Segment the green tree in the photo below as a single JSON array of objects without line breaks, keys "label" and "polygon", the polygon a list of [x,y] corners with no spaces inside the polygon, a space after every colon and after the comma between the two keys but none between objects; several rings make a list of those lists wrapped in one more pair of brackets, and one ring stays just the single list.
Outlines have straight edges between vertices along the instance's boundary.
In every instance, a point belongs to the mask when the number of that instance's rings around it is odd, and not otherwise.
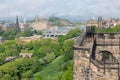
[{"label": "green tree", "polygon": [[47,53],[46,56],[46,61],[49,62],[53,61],[55,59],[55,55],[52,51],[51,53]]},{"label": "green tree", "polygon": [[82,31],[78,28],[76,29],[71,30],[66,34],[65,38],[66,36],[66,39],[74,38],[75,37],[80,36],[81,32]]},{"label": "green tree", "polygon": [[65,60],[69,60],[73,58],[73,46],[74,42],[71,40],[65,40],[63,45],[63,49],[62,47],[65,57]]},{"label": "green tree", "polygon": [[0,53],[3,53],[5,50],[4,46],[0,45]]},{"label": "green tree", "polygon": [[9,74],[5,74],[1,79],[2,80],[13,80],[13,79]]},{"label": "green tree", "polygon": [[33,36],[33,33],[32,28],[28,28],[26,29],[22,32],[20,36],[26,37]]},{"label": "green tree", "polygon": [[17,34],[20,32],[18,28],[14,28],[9,30],[5,32],[4,32],[2,36],[7,40],[14,40],[15,39]]},{"label": "green tree", "polygon": [[39,75],[37,75],[37,77],[36,75],[34,80],[42,80],[42,77]]},{"label": "green tree", "polygon": [[60,78],[60,80],[73,80],[73,64],[69,64],[71,65],[67,66],[67,70],[64,72]]},{"label": "green tree", "polygon": [[22,74],[22,78],[32,78],[33,76],[33,72],[32,71],[28,71]]}]

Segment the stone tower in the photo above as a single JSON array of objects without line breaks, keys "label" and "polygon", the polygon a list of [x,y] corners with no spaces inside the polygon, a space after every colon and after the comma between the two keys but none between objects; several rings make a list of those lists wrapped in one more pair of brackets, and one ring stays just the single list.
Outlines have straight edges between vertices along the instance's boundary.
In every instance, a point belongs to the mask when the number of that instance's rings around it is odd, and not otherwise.
[{"label": "stone tower", "polygon": [[102,17],[98,17],[98,27],[99,29],[103,29],[103,22]]},{"label": "stone tower", "polygon": [[19,27],[19,20],[17,15],[16,17],[16,27],[20,28]]}]

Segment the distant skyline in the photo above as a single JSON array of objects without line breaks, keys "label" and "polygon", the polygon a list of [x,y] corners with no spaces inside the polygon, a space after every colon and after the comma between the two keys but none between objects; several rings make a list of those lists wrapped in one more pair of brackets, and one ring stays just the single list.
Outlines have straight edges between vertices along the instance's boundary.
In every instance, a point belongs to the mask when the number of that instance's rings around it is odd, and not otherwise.
[{"label": "distant skyline", "polygon": [[37,15],[43,17],[53,16],[51,15],[54,14],[55,16],[64,17],[82,18],[95,17],[101,16],[106,17],[120,17],[120,0],[0,0],[0,18],[11,17],[15,17],[16,15],[21,16],[32,17]]}]

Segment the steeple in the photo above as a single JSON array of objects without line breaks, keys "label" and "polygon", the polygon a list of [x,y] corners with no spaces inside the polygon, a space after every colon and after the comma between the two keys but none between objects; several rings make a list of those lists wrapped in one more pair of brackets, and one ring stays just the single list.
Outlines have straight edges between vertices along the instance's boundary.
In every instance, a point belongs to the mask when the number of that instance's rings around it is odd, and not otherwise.
[{"label": "steeple", "polygon": [[16,18],[16,27],[19,27],[19,20],[17,15]]},{"label": "steeple", "polygon": [[38,22],[40,20],[38,14],[35,18],[35,22]]},{"label": "steeple", "polygon": [[16,17],[16,22],[15,27],[18,28],[19,32],[20,31],[19,20],[17,15]]},{"label": "steeple", "polygon": [[24,16],[23,23],[26,24],[26,21]]}]

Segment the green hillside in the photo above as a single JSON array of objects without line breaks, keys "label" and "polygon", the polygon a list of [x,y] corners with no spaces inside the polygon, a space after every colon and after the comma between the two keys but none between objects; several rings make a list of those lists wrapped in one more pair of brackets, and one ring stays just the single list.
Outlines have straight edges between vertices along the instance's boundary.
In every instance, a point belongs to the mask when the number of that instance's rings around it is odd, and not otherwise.
[{"label": "green hillside", "polygon": [[63,67],[60,65],[64,63],[64,56],[60,56],[58,57],[54,60],[54,61],[49,64],[41,71],[35,74],[34,76],[40,75],[42,78],[42,80],[58,80],[59,78],[63,73],[63,70],[62,72],[60,66]]},{"label": "green hillside", "polygon": [[[35,74],[34,77],[39,76],[43,77],[42,78],[42,80],[61,80],[59,79],[63,76],[61,75],[64,74],[65,70],[64,72],[64,67],[66,67],[66,64],[70,64],[69,65],[73,64],[73,60],[71,60],[67,62],[65,62],[64,57],[65,56],[60,56],[58,57],[52,62],[45,67],[44,66],[43,70]],[[71,74],[72,74],[72,73],[71,72]]]}]

